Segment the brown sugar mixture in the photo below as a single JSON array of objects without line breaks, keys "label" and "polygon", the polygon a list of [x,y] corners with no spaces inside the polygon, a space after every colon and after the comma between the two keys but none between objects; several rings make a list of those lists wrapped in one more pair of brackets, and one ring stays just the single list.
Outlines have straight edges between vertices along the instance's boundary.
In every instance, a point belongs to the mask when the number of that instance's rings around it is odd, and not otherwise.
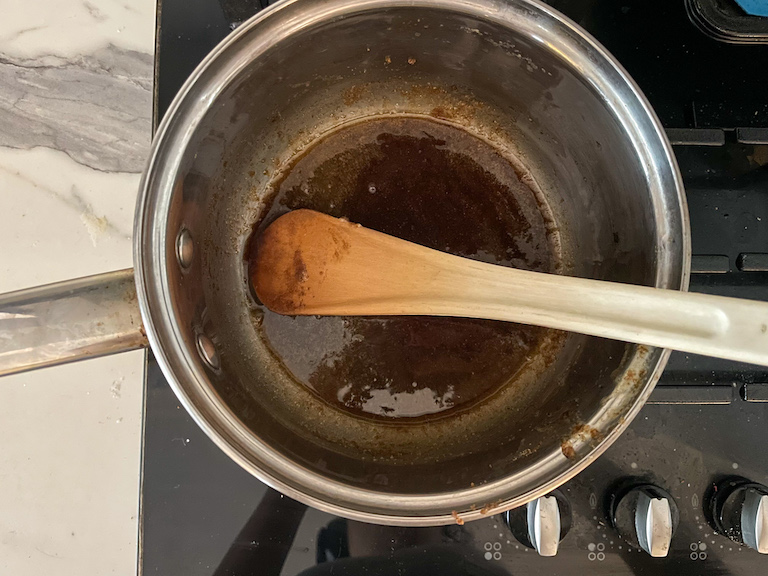
[{"label": "brown sugar mixture", "polygon": [[[431,248],[490,263],[541,272],[557,272],[560,262],[558,236],[548,208],[530,185],[532,181],[488,143],[455,126],[420,117],[375,118],[342,127],[322,138],[303,153],[276,183],[263,218],[256,224],[246,257],[251,262],[259,232],[284,212],[301,208],[317,210]],[[295,317],[277,315],[257,303],[262,315],[259,330],[271,350],[299,384],[307,387],[329,404],[360,417],[403,420],[432,418],[471,407],[513,380],[546,339],[549,329],[487,320],[431,317]]]}]

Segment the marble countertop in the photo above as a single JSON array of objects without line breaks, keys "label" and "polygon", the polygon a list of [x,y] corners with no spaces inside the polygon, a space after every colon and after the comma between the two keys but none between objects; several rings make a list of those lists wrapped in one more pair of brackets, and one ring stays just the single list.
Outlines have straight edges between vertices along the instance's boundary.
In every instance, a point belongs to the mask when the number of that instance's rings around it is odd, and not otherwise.
[{"label": "marble countertop", "polygon": [[[150,142],[155,14],[155,0],[41,0],[37,2],[4,0],[0,28],[0,292],[131,266],[131,233],[136,192]],[[0,574],[17,575],[136,574],[144,356],[140,351],[3,378],[0,384]]]}]

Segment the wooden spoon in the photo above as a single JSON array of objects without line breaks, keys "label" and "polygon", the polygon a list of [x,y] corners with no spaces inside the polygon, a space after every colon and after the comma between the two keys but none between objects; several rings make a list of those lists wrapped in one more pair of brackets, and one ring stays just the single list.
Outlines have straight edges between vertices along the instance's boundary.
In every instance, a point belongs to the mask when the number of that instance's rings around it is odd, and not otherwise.
[{"label": "wooden spoon", "polygon": [[310,210],[296,210],[277,219],[260,236],[251,279],[260,300],[273,311],[289,315],[425,315],[484,318],[536,325],[768,366],[768,303],[516,270],[446,254]]}]

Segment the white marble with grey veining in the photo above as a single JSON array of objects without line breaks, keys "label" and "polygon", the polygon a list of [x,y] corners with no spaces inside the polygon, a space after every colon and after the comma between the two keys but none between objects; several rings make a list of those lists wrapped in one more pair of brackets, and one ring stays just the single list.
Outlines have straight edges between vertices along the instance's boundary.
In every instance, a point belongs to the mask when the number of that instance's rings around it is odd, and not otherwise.
[{"label": "white marble with grey veining", "polygon": [[[3,0],[0,21],[0,292],[131,266],[131,234],[136,191],[150,142],[155,10],[155,0]],[[143,394],[143,352],[126,354],[0,379],[0,574],[40,575],[136,574],[137,562],[138,506]]]},{"label": "white marble with grey veining", "polygon": [[146,112],[152,85],[152,59],[150,54],[126,50],[110,44],[89,54],[61,60],[57,63],[42,64],[40,59],[0,58],[0,147],[27,149],[39,146],[61,150],[78,163],[99,171],[136,173],[141,171],[147,151],[147,136],[151,130],[151,121]]}]

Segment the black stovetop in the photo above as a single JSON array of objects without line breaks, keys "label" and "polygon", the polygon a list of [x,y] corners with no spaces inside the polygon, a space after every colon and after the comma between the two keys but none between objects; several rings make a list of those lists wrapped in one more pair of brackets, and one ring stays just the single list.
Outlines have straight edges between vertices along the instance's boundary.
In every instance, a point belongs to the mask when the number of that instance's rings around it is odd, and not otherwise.
[{"label": "black stovetop", "polygon": [[[762,575],[768,573],[768,558],[713,532],[705,513],[716,484],[733,475],[768,485],[768,451],[763,447],[768,413],[768,369],[675,353],[651,399],[624,435],[590,467],[560,489],[572,508],[572,525],[555,558],[542,558],[518,541],[498,516],[461,526],[417,529],[378,527],[347,521],[304,506],[271,490],[237,466],[203,434],[179,404],[150,354],[148,363],[142,480],[140,557],[141,573],[173,576],[334,574],[338,575],[485,574],[697,574]],[[721,5],[731,0],[553,0],[549,2],[586,28],[616,56],[645,92],[670,135],[685,182],[691,217],[694,257],[691,290],[768,301],[768,79],[768,44],[730,45],[709,38],[688,17],[691,7],[709,2]],[[240,22],[261,8],[259,0],[161,0],[158,6],[155,115],[161,118],[179,87],[201,59]],[[680,519],[668,558],[655,559],[626,545],[610,526],[606,509],[615,485],[627,480],[655,483],[669,492],[679,508]]]}]

